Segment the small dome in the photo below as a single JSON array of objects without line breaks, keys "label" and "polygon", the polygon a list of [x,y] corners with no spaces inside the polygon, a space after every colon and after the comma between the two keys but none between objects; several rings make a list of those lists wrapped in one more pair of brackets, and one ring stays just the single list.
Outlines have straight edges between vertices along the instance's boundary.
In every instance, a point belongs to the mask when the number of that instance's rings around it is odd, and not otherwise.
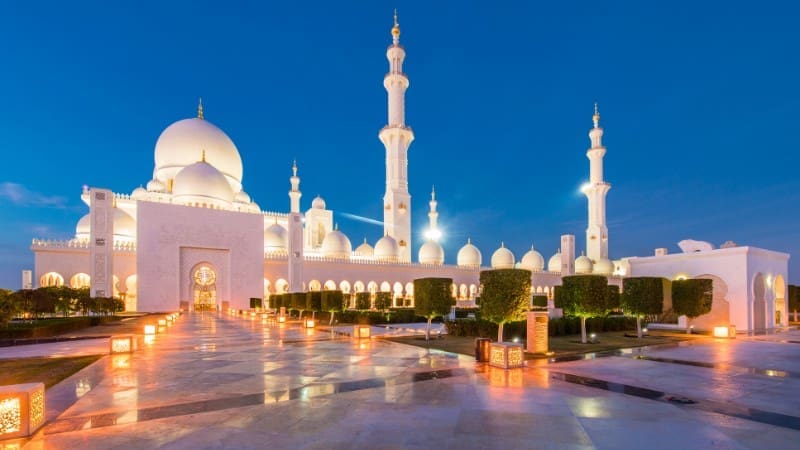
[{"label": "small dome", "polygon": [[83,216],[78,222],[76,226],[76,232],[75,239],[89,240],[90,236],[91,216],[90,213]]},{"label": "small dome", "polygon": [[364,238],[364,242],[355,249],[356,255],[364,257],[374,257],[374,250],[372,246],[368,244],[366,238]]},{"label": "small dome", "polygon": [[219,204],[220,201],[227,205],[233,200],[234,196],[229,183],[223,174],[213,166],[204,161],[199,161],[182,169],[175,177],[173,188],[173,202],[178,203],[206,203],[210,200],[214,204]]},{"label": "small dome", "polygon": [[594,274],[605,275],[611,275],[614,270],[614,266],[613,262],[606,258],[604,258],[599,260],[594,264],[593,271]]},{"label": "small dome", "polygon": [[322,210],[326,209],[326,203],[323,198],[322,199],[319,195],[313,199],[312,204],[312,208],[315,209],[322,209]]},{"label": "small dome", "polygon": [[137,200],[146,197],[147,191],[142,187],[138,187],[133,190],[133,191],[131,195],[131,198]]},{"label": "small dome", "polygon": [[560,249],[551,257],[548,262],[548,272],[556,272],[561,273],[561,254]]},{"label": "small dome", "polygon": [[376,259],[383,261],[396,261],[399,257],[400,252],[398,244],[396,240],[390,236],[387,235],[378,240],[374,248],[374,255]]},{"label": "small dome", "polygon": [[250,197],[246,192],[242,191],[236,193],[234,197],[235,202],[247,204],[251,202],[251,198]]},{"label": "small dome", "polygon": [[171,179],[176,179],[178,174],[182,169],[195,163],[201,151],[205,151],[207,161],[221,172],[234,192],[241,190],[241,183],[243,171],[242,161],[237,148],[230,138],[220,129],[209,121],[198,118],[190,118],[175,122],[166,128],[159,137],[155,147],[155,165],[154,178],[165,182]]},{"label": "small dome", "polygon": [[582,255],[575,259],[575,274],[588,274],[592,273],[593,268],[593,264],[590,258],[584,255]]},{"label": "small dome", "polygon": [[423,264],[440,265],[444,263],[444,251],[440,244],[432,240],[430,240],[423,244],[419,251],[419,262]]},{"label": "small dome", "polygon": [[520,266],[521,268],[533,271],[534,272],[542,271],[544,268],[544,259],[542,255],[538,252],[532,246],[530,250],[524,255],[521,261]]},{"label": "small dome", "polygon": [[457,265],[461,267],[479,268],[482,262],[482,255],[478,248],[472,244],[469,238],[467,244],[462,247],[457,254]]},{"label": "small dome", "polygon": [[133,217],[123,210],[119,208],[114,208],[113,219],[113,235],[115,240],[132,241],[136,239],[137,231],[137,227],[136,222]]},{"label": "small dome", "polygon": [[514,269],[515,258],[512,252],[506,248],[505,248],[503,243],[501,243],[501,247],[496,250],[493,254],[491,258],[491,265],[493,269]]},{"label": "small dome", "polygon": [[345,234],[337,229],[327,233],[322,243],[321,249],[323,256],[331,258],[349,258],[352,251],[351,243]]},{"label": "small dome", "polygon": [[264,232],[264,250],[270,252],[285,252],[288,248],[288,234],[286,229],[282,226],[276,223],[268,227]]},{"label": "small dome", "polygon": [[162,192],[166,191],[164,184],[160,181],[156,179],[153,179],[148,182],[146,187],[147,191],[152,192]]}]

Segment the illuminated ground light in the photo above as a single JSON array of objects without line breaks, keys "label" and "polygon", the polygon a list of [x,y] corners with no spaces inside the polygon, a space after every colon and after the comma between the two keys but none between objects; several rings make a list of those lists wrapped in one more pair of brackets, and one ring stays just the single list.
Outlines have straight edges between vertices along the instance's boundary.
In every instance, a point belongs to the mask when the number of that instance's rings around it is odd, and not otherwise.
[{"label": "illuminated ground light", "polygon": [[314,328],[315,326],[315,320],[311,319],[307,319],[305,322],[305,327],[308,328]]},{"label": "illuminated ground light", "polygon": [[492,343],[490,346],[490,358],[489,362],[492,366],[506,369],[524,366],[524,350],[522,344],[506,343]]},{"label": "illuminated ground light", "polygon": [[369,340],[370,336],[370,330],[371,332],[370,326],[364,325],[355,325],[354,328],[354,332],[353,336],[360,339],[364,338]]},{"label": "illuminated ground light", "polygon": [[149,324],[144,326],[144,334],[147,335],[155,335],[156,333],[156,326],[151,324]]},{"label": "illuminated ground light", "polygon": [[736,335],[735,326],[715,326],[713,329],[713,336],[719,338],[735,338]]},{"label": "illuminated ground light", "polygon": [[158,326],[160,327],[164,327],[168,324],[167,323],[166,319],[159,319],[158,322]]},{"label": "illuminated ground light", "polygon": [[279,316],[278,318],[278,322],[281,323],[285,323],[286,321],[286,317],[284,316]]},{"label": "illuminated ground light", "polygon": [[31,435],[44,423],[45,415],[45,390],[43,383],[24,384],[0,386],[0,440],[17,438]]},{"label": "illuminated ground light", "polygon": [[136,337],[132,335],[124,335],[120,336],[112,336],[110,339],[110,354],[123,353],[130,353],[136,350]]}]

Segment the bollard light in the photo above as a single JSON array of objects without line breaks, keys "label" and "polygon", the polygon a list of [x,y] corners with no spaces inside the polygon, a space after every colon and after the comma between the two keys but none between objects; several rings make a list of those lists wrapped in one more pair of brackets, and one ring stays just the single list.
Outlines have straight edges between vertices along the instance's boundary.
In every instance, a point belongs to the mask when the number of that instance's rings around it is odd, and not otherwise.
[{"label": "bollard light", "polygon": [[121,335],[117,336],[112,336],[110,339],[110,354],[125,353],[133,353],[136,349],[136,337],[132,335]]},{"label": "bollard light", "polygon": [[43,382],[2,386],[0,386],[0,441],[8,439],[30,436],[43,425],[45,418],[45,390]]},{"label": "bollard light", "polygon": [[144,334],[147,335],[155,335],[156,333],[156,326],[151,324],[148,324],[144,326]]}]

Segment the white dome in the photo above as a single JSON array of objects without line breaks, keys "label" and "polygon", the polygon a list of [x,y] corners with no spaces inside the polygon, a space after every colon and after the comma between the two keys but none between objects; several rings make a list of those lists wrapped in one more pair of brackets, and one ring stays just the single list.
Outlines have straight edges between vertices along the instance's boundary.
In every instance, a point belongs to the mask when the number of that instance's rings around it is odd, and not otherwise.
[{"label": "white dome", "polygon": [[469,238],[467,244],[462,247],[457,254],[457,266],[464,267],[479,268],[482,262],[482,257],[478,248],[472,244]]},{"label": "white dome", "polygon": [[383,261],[396,261],[399,257],[399,247],[397,241],[390,236],[387,235],[378,240],[374,248],[374,255],[376,259]]},{"label": "white dome", "polygon": [[575,259],[575,274],[588,274],[592,273],[593,268],[593,264],[590,258],[584,255],[582,255]]},{"label": "white dome", "polygon": [[444,251],[440,244],[432,240],[430,240],[423,244],[419,251],[419,262],[423,264],[440,265],[444,263]]},{"label": "white dome", "polygon": [[560,249],[551,257],[548,262],[548,272],[561,272],[561,254]]},{"label": "white dome", "polygon": [[285,252],[288,247],[288,234],[286,229],[282,226],[276,223],[268,227],[264,232],[264,247],[265,251],[276,252]]},{"label": "white dome", "polygon": [[174,203],[207,203],[211,199],[211,203],[218,204],[215,200],[229,203],[233,200],[234,195],[228,182],[223,174],[210,164],[204,161],[199,161],[184,168],[175,176],[172,193]]},{"label": "white dome", "polygon": [[491,258],[491,265],[493,269],[514,269],[515,258],[512,252],[506,248],[505,248],[503,243],[501,243],[501,247],[496,250],[493,254]]},{"label": "white dome", "polygon": [[251,198],[250,197],[246,192],[242,191],[239,192],[234,195],[234,200],[239,203],[243,203],[247,204],[251,202]]},{"label": "white dome", "polygon": [[76,232],[75,239],[84,239],[89,240],[90,236],[91,216],[89,212],[81,218],[77,223],[76,228]]},{"label": "white dome", "polygon": [[137,227],[136,222],[133,217],[120,208],[114,208],[113,217],[113,235],[115,240],[131,241],[136,239],[137,231]]},{"label": "white dome", "polygon": [[544,259],[542,255],[538,252],[532,246],[530,250],[524,255],[521,261],[520,266],[521,268],[533,271],[534,272],[542,271],[544,268]]},{"label": "white dome", "polygon": [[322,209],[322,210],[326,209],[326,203],[322,197],[318,196],[313,199],[312,204],[312,208],[315,209]]},{"label": "white dome", "polygon": [[133,190],[133,191],[131,195],[131,198],[136,200],[139,199],[146,197],[147,191],[142,187],[138,187]]},{"label": "white dome", "polygon": [[337,229],[328,233],[323,240],[321,249],[323,256],[331,258],[349,258],[352,250],[351,242],[346,235]]},{"label": "white dome", "polygon": [[154,177],[164,183],[175,178],[182,169],[195,163],[204,150],[206,161],[218,169],[226,178],[234,192],[241,190],[241,182],[243,170],[241,158],[236,147],[230,138],[220,129],[208,121],[198,118],[191,118],[178,121],[172,124],[163,131],[159,137],[155,147],[155,164]]},{"label": "white dome", "polygon": [[374,250],[372,246],[367,243],[366,238],[364,238],[364,242],[355,249],[355,253],[359,256],[366,257],[374,257]]},{"label": "white dome", "polygon": [[599,260],[594,264],[593,273],[601,275],[611,275],[614,270],[614,266],[613,262],[606,258],[604,258]]},{"label": "white dome", "polygon": [[166,189],[164,184],[160,181],[156,179],[153,179],[147,183],[146,189],[150,192],[164,192]]}]

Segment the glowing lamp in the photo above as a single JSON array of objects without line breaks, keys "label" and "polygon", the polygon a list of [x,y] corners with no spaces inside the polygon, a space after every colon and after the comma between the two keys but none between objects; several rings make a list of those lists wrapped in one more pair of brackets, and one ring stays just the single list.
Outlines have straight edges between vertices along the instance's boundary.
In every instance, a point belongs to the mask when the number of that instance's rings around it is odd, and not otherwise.
[{"label": "glowing lamp", "polygon": [[174,315],[172,314],[165,316],[165,320],[168,322],[172,322],[174,319]]},{"label": "glowing lamp", "polygon": [[168,324],[167,323],[166,319],[159,319],[158,322],[158,326],[160,327],[164,327]]},{"label": "glowing lamp", "polygon": [[713,336],[717,338],[735,338],[736,333],[735,326],[715,326],[713,329]]},{"label": "glowing lamp", "polygon": [[314,328],[315,326],[315,320],[311,319],[307,319],[305,322],[305,327],[308,328]]},{"label": "glowing lamp", "polygon": [[144,343],[147,345],[152,345],[155,341],[155,335],[151,334],[149,335],[145,335],[144,338]]},{"label": "glowing lamp", "polygon": [[136,337],[132,335],[119,335],[117,336],[112,336],[109,341],[110,343],[110,354],[127,353],[133,353],[136,349]]},{"label": "glowing lamp", "polygon": [[254,312],[250,312],[250,316],[253,317],[257,316],[256,315],[256,313]]},{"label": "glowing lamp", "polygon": [[149,324],[144,326],[144,334],[147,335],[155,335],[156,333],[156,326],[151,324]]},{"label": "glowing lamp", "polygon": [[44,424],[45,418],[45,390],[43,382],[2,386],[0,386],[0,441],[8,439],[30,436]]},{"label": "glowing lamp", "polygon": [[364,339],[369,339],[371,330],[370,326],[366,325],[355,325],[354,328],[354,332],[353,336],[359,339],[366,338]]},{"label": "glowing lamp", "polygon": [[510,343],[501,342],[503,343],[490,343],[490,354],[489,365],[505,369],[523,367],[524,365],[524,350],[522,344]]},{"label": "glowing lamp", "polygon": [[281,323],[285,323],[286,321],[286,317],[281,315],[281,316],[278,317],[278,322]]}]

